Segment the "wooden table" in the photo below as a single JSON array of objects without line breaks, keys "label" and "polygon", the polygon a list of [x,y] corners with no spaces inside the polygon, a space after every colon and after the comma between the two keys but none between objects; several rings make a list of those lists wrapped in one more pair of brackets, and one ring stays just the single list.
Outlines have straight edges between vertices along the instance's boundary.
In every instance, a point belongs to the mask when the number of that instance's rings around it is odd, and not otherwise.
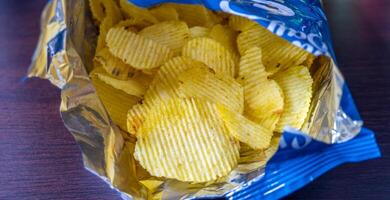
[{"label": "wooden table", "polygon": [[[72,137],[64,127],[59,114],[60,92],[46,81],[37,79],[23,80],[39,35],[39,17],[46,0],[0,0],[0,72],[1,76],[0,81],[0,199],[107,199],[120,199],[119,195],[100,179],[84,169],[79,149]],[[366,126],[376,131],[384,158],[355,164],[346,164],[327,173],[309,185],[291,195],[285,199],[390,199],[390,193],[390,119],[390,111],[389,107],[390,97],[390,58],[390,0],[326,0],[325,5],[330,21],[335,49],[340,67],[349,84]]]}]

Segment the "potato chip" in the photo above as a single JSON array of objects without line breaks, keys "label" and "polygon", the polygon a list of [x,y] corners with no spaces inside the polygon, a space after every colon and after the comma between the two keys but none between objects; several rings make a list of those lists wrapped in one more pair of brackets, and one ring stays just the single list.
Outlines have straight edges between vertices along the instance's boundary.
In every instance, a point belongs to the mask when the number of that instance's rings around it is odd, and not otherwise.
[{"label": "potato chip", "polygon": [[204,37],[198,37],[191,40],[185,44],[182,51],[182,55],[204,63],[211,68],[214,69],[217,74],[223,74],[229,76],[234,77],[235,73],[235,63],[230,52],[219,43],[212,39]]},{"label": "potato chip", "polygon": [[279,71],[273,78],[280,86],[283,91],[285,98],[284,102],[285,106],[282,114],[276,127],[276,131],[282,132],[285,126],[289,126],[296,129],[300,129],[308,113],[310,105],[312,94],[312,87],[313,81],[309,71],[305,66],[295,66],[282,71]]},{"label": "potato chip", "polygon": [[95,20],[97,20],[98,23],[101,23],[105,17],[106,15],[105,11],[105,7],[102,1],[103,0],[89,0],[89,4],[92,15]]},{"label": "potato chip", "polygon": [[279,37],[280,36],[275,35],[260,25],[255,25],[257,26],[252,26],[248,29],[242,32],[237,38],[237,42],[239,51],[242,55],[247,50],[254,46],[262,47],[263,55],[263,62],[268,72],[273,73],[277,72],[280,68],[286,68],[302,64],[311,57],[315,57],[313,55],[301,48],[292,44],[286,40]]},{"label": "potato chip", "polygon": [[152,8],[150,9],[150,13],[157,19],[160,21],[166,21],[179,20],[179,16],[176,10],[172,7],[168,5],[164,4],[158,6],[154,8]]},{"label": "potato chip", "polygon": [[142,20],[153,24],[158,22],[158,20],[151,14],[149,10],[145,9],[139,7],[134,5],[127,0],[119,0],[120,8],[121,10],[127,18],[134,18]]},{"label": "potato chip", "polygon": [[145,117],[151,108],[146,104],[136,104],[138,105],[134,105],[131,109],[128,110],[127,115],[127,128],[126,130],[132,135],[136,135],[136,134],[143,123],[145,119]]},{"label": "potato chip", "polygon": [[178,21],[165,21],[145,28],[139,32],[139,35],[152,40],[171,49],[174,54],[176,55],[180,54],[182,48],[189,38],[190,34],[188,27],[184,22]]},{"label": "potato chip", "polygon": [[98,23],[101,23],[105,17],[110,16],[113,18],[121,17],[121,15],[119,9],[116,4],[116,3],[110,0],[89,0],[89,4],[92,15],[95,20],[97,20]]},{"label": "potato chip", "polygon": [[134,76],[128,77],[130,78],[134,80],[135,80],[141,84],[145,87],[148,88],[154,78],[154,75],[146,74],[140,71],[136,71],[133,75]]},{"label": "potato chip", "polygon": [[196,68],[191,68],[184,72],[179,75],[178,80],[180,85],[178,89],[180,94],[184,97],[194,97],[204,99],[213,102],[221,104],[234,111],[242,114],[244,107],[244,94],[243,87],[238,83],[232,77],[221,75],[216,75],[210,68],[206,67],[194,67]]},{"label": "potato chip", "polygon": [[148,188],[149,191],[152,192],[156,191],[159,187],[161,185],[165,182],[164,181],[158,180],[141,180],[140,183],[144,185],[147,189]]},{"label": "potato chip", "polygon": [[[238,160],[239,165],[238,169],[249,169],[257,168],[265,166],[268,160],[266,156],[265,152],[272,144],[267,148],[265,149],[254,149],[246,144],[241,142],[240,145],[240,157],[239,162]],[[240,164],[245,164],[243,165]]]},{"label": "potato chip", "polygon": [[102,49],[106,46],[105,39],[108,32],[110,28],[111,28],[122,19],[119,9],[112,1],[106,0],[100,0],[101,2],[104,7],[105,16],[101,22],[100,26],[99,27],[99,34],[97,43],[96,52],[100,51]]},{"label": "potato chip", "polygon": [[131,32],[127,31],[123,28],[112,28],[108,33],[106,39],[107,44],[108,48],[113,55],[121,59],[126,63],[132,66],[137,69],[150,69],[158,67],[173,56],[170,49],[151,40],[143,37]]},{"label": "potato chip", "polygon": [[135,69],[118,58],[117,58],[111,54],[107,48],[103,48],[105,49],[100,50],[95,56],[94,60],[100,63],[103,68],[111,75],[119,79],[124,80],[125,80],[130,77],[135,73]]},{"label": "potato chip", "polygon": [[153,68],[151,69],[145,69],[141,70],[144,74],[154,77],[154,76],[157,72],[159,69],[160,68]]},{"label": "potato chip", "polygon": [[189,27],[197,26],[201,26],[210,27],[215,24],[220,22],[220,18],[217,16],[211,11],[204,7],[200,5],[178,4],[168,3],[164,5],[166,5],[171,7],[175,9],[179,15],[179,19],[187,23]]},{"label": "potato chip", "polygon": [[233,138],[229,134],[221,119],[218,115],[216,105],[208,102],[197,99],[175,99],[155,107],[147,116],[145,121],[137,134],[137,141],[134,156],[147,171],[152,175],[158,177],[173,178],[181,181],[192,182],[207,182],[225,176],[236,166],[239,155],[239,143]]},{"label": "potato chip", "polygon": [[229,20],[229,25],[233,30],[243,32],[241,31],[245,31],[252,27],[252,26],[257,25],[257,22],[256,22],[244,17],[235,15],[230,15]]},{"label": "potato chip", "polygon": [[210,20],[209,24],[211,25],[209,25],[210,27],[216,24],[221,24],[223,20],[223,17],[217,14],[217,12],[210,10],[209,10],[206,8],[207,9],[209,13],[208,12]]},{"label": "potato chip", "polygon": [[171,59],[165,63],[161,67],[156,74],[144,96],[144,100],[142,103],[135,106],[128,112],[128,132],[131,134],[135,134],[143,122],[145,116],[150,109],[157,104],[168,101],[172,98],[176,98],[180,96],[178,89],[179,87],[177,78],[180,74],[188,69],[195,67],[207,67],[202,63],[189,58],[180,57],[176,57]]},{"label": "potato chip", "polygon": [[114,26],[117,27],[123,27],[127,30],[135,33],[139,32],[139,31],[148,26],[152,25],[151,23],[140,19],[135,18],[131,18],[129,19],[123,20],[119,22]]},{"label": "potato chip", "polygon": [[228,13],[222,11],[219,11],[215,12],[217,16],[219,16],[221,20],[220,24],[224,24],[222,25],[228,24],[229,18],[231,15],[232,14]]},{"label": "potato chip", "polygon": [[218,106],[218,111],[227,127],[229,129],[229,133],[235,138],[240,141],[248,145],[254,149],[262,149],[267,148],[270,144],[273,133],[271,130],[267,129],[256,123],[249,120],[239,113],[228,109],[224,106]]},{"label": "potato chip", "polygon": [[190,58],[180,57],[175,57],[165,63],[159,70],[155,76],[150,86],[145,95],[145,104],[152,105],[158,103],[160,101],[164,101],[168,100],[172,97],[178,97],[179,95],[177,88],[179,87],[177,79],[181,73],[191,68],[196,67],[204,67],[206,66],[202,63],[194,60]]},{"label": "potato chip", "polygon": [[128,110],[139,101],[139,98],[128,94],[120,90],[116,89],[109,85],[104,82],[97,77],[93,71],[92,73],[91,78],[94,86],[99,97],[113,122],[117,125],[122,129],[127,131],[127,115],[126,110]]},{"label": "potato chip", "polygon": [[134,96],[142,98],[145,93],[148,86],[148,85],[142,83],[144,76],[139,76],[130,78],[126,80],[119,80],[111,76],[105,74],[99,73],[98,72],[97,76],[100,80],[113,87],[116,89],[121,90],[126,93]]},{"label": "potato chip", "polygon": [[191,38],[202,37],[207,37],[209,35],[210,29],[206,27],[199,26],[195,26],[189,29],[191,37]]},{"label": "potato chip", "polygon": [[273,155],[275,154],[279,147],[279,144],[281,137],[280,135],[276,135],[271,139],[270,146],[264,151],[265,155],[267,161],[272,158]]},{"label": "potato chip", "polygon": [[[209,37],[215,40],[221,44],[231,53],[232,57],[235,62],[237,67],[238,67],[239,59],[240,57],[238,52],[236,40],[238,33],[229,27],[227,26],[223,26],[219,24],[217,24],[212,27],[209,34]],[[238,69],[235,70],[238,71]]]},{"label": "potato chip", "polygon": [[[189,58],[179,57],[175,57],[164,64],[157,73],[145,94],[143,105],[146,107],[150,108],[157,104],[161,103],[161,101],[168,101],[173,98],[182,97],[196,97],[203,98],[210,101],[220,103],[228,106],[238,112],[242,112],[243,108],[243,88],[232,78],[221,75],[216,75],[208,70],[210,69],[202,63]],[[136,121],[143,121],[141,116],[136,118],[141,120]]]},{"label": "potato chip", "polygon": [[218,24],[214,26],[213,26],[210,31],[209,36],[213,39],[220,43],[232,53],[238,53],[236,42],[236,38],[238,34],[238,33],[227,26],[223,26],[223,25]]},{"label": "potato chip", "polygon": [[262,59],[262,52],[260,48],[256,47],[252,47],[245,52],[241,58],[240,63],[239,79],[242,83],[244,87],[245,103],[245,114],[252,120],[273,131],[280,116],[284,105],[282,91],[276,82],[273,80],[268,79],[269,72],[267,73],[264,66],[261,61]]}]

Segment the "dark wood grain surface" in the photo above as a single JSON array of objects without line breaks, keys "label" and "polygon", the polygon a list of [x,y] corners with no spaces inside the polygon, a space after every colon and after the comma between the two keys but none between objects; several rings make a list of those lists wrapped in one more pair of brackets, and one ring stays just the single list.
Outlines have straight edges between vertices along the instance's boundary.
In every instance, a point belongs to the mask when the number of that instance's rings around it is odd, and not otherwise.
[{"label": "dark wood grain surface", "polygon": [[[39,34],[39,19],[46,0],[0,0],[0,166],[0,199],[95,199],[120,199],[119,195],[100,179],[84,169],[79,149],[72,137],[65,128],[60,118],[59,111],[60,95],[59,90],[52,86],[47,81],[35,79],[23,80]],[[390,1],[384,0],[325,0],[325,7],[329,18],[335,49],[340,67],[348,82],[366,126],[375,131],[383,154],[383,158],[359,163],[343,165],[325,174],[311,184],[292,194],[285,199],[367,199],[386,200],[390,198],[390,128]]]}]

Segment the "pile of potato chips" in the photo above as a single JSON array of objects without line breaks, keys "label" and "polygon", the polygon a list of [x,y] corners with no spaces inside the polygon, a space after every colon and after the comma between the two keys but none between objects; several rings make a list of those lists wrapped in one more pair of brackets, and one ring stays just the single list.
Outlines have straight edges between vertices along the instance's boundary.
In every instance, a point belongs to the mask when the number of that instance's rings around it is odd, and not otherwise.
[{"label": "pile of potato chips", "polygon": [[287,126],[300,129],[307,117],[312,95],[312,87],[313,81],[309,69],[315,57],[309,53],[276,36],[255,22],[245,18],[224,13],[213,12],[200,5],[188,5],[167,3],[148,9],[144,9],[131,4],[126,0],[89,0],[90,8],[99,31],[94,60],[94,67],[90,75],[98,94],[113,122],[130,135],[137,138],[134,155],[139,164],[153,176],[197,183],[212,181],[225,176],[236,166],[240,157],[240,147],[267,152],[277,145],[270,141]]}]

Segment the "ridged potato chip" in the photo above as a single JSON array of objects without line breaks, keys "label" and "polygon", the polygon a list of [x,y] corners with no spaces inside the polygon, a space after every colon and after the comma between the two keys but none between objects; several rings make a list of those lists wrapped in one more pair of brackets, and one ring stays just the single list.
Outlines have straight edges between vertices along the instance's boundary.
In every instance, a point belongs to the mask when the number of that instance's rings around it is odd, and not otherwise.
[{"label": "ridged potato chip", "polygon": [[137,97],[142,98],[146,91],[149,85],[145,83],[148,78],[147,75],[144,75],[140,73],[140,72],[136,74],[140,74],[127,79],[128,80],[120,80],[113,77],[107,74],[98,73],[96,75],[99,79],[107,84],[108,84],[116,89],[121,90],[126,93]]},{"label": "ridged potato chip", "polygon": [[174,54],[176,55],[180,54],[183,46],[187,41],[190,37],[189,27],[182,21],[164,21],[145,28],[139,32],[139,35],[152,40],[171,49]]},{"label": "ridged potato chip", "polygon": [[197,26],[201,26],[210,27],[215,24],[220,22],[222,20],[211,11],[204,7],[200,5],[178,4],[168,3],[164,5],[166,5],[171,7],[175,9],[179,15],[179,19],[187,23],[189,27]]},{"label": "ridged potato chip", "polygon": [[147,22],[149,22],[153,24],[158,22],[158,20],[151,14],[149,10],[138,7],[134,5],[127,0],[119,0],[120,8],[121,10],[127,18],[134,18],[146,21]]},{"label": "ridged potato chip", "polygon": [[113,55],[121,59],[126,63],[132,66],[137,69],[150,69],[158,67],[166,61],[170,59],[174,55],[170,49],[151,40],[126,30],[123,28],[112,28],[108,33],[106,39],[107,44],[108,48]]},{"label": "ridged potato chip", "polygon": [[207,100],[211,102],[218,103],[225,106],[230,109],[238,113],[242,113],[244,108],[244,94],[243,88],[234,78],[227,76],[215,74],[210,68],[206,67],[196,67],[187,70],[179,75],[178,79],[179,81],[179,93],[183,95],[183,97],[194,97]]},{"label": "ridged potato chip", "polygon": [[299,65],[306,62],[306,60],[313,60],[315,56],[301,48],[292,44],[286,40],[279,37],[275,35],[263,27],[259,25],[255,25],[244,31],[237,36],[237,41],[239,52],[243,55],[245,51],[255,46],[261,47],[263,54],[263,62],[268,72],[273,73],[277,72],[279,69],[291,67]]},{"label": "ridged potato chip", "polygon": [[257,24],[257,23],[247,18],[240,16],[234,15],[230,15],[229,20],[229,25],[233,30],[241,32],[247,30],[253,26]]},{"label": "ridged potato chip", "polygon": [[179,97],[178,88],[179,87],[177,79],[181,73],[191,68],[202,67],[206,66],[202,63],[194,60],[190,58],[180,57],[175,57],[163,64],[155,76],[150,86],[145,95],[145,104],[152,105],[158,103],[160,101],[164,101],[168,100],[172,97]]},{"label": "ridged potato chip", "polygon": [[109,0],[100,0],[102,4],[104,7],[105,16],[101,22],[99,28],[99,34],[96,48],[96,52],[97,52],[102,49],[106,46],[105,39],[108,32],[110,28],[111,28],[122,19],[119,9],[115,3]]},{"label": "ridged potato chip", "polygon": [[265,155],[267,161],[272,158],[273,155],[275,154],[279,147],[279,144],[281,136],[280,135],[276,135],[271,139],[270,146],[264,151]]},{"label": "ridged potato chip", "polygon": [[136,70],[129,65],[125,63],[121,60],[112,55],[107,48],[103,48],[105,49],[100,50],[95,56],[94,60],[99,63],[100,63],[102,67],[106,70],[106,72],[115,77],[122,80],[125,80],[130,77],[134,74]]},{"label": "ridged potato chip", "polygon": [[202,37],[207,37],[209,35],[210,29],[206,27],[199,26],[195,26],[189,29],[191,37],[191,38]]},{"label": "ridged potato chip", "polygon": [[245,114],[252,120],[273,131],[283,110],[284,104],[282,91],[276,82],[268,78],[269,74],[262,63],[262,50],[257,47],[252,47],[243,54],[240,61],[239,76],[239,81],[244,85],[245,105]]},{"label": "ridged potato chip", "polygon": [[143,29],[144,28],[148,26],[153,25],[151,23],[137,18],[132,18],[124,20],[123,20],[117,23],[114,27],[123,27],[128,31],[130,31],[136,33]]},{"label": "ridged potato chip", "polygon": [[157,106],[147,115],[145,120],[137,134],[137,141],[134,156],[147,171],[152,175],[158,177],[172,178],[182,181],[197,183],[211,181],[227,175],[236,166],[239,155],[239,143],[233,138],[229,134],[216,110],[216,105],[208,102],[197,99],[175,99]]},{"label": "ridged potato chip", "polygon": [[144,99],[142,103],[135,106],[128,112],[128,132],[131,134],[135,134],[142,123],[147,112],[154,106],[161,103],[180,96],[178,88],[179,88],[178,77],[180,74],[188,69],[195,67],[206,67],[203,63],[193,60],[189,58],[179,57],[175,57],[165,63],[158,71],[154,77],[149,87],[144,96]]},{"label": "ridged potato chip", "polygon": [[92,72],[91,75],[92,82],[100,99],[104,105],[109,115],[113,122],[117,125],[123,130],[127,130],[127,113],[123,111],[128,110],[139,101],[139,98],[128,94],[120,90],[114,88],[98,78],[94,72]]},{"label": "ridged potato chip", "polygon": [[239,113],[228,109],[224,106],[218,106],[218,111],[227,127],[231,135],[238,140],[248,145],[254,149],[263,149],[269,147],[273,133],[271,130],[267,129],[256,123],[249,120],[245,117]]},{"label": "ridged potato chip", "polygon": [[132,107],[132,108],[128,110],[127,115],[127,128],[126,130],[132,135],[136,135],[139,129],[143,123],[147,114],[151,109],[147,104],[137,104]]},{"label": "ridged potato chip", "polygon": [[166,21],[179,20],[179,16],[177,11],[172,7],[168,5],[164,4],[163,4],[151,9],[150,10],[150,11],[153,16],[160,21]]},{"label": "ridged potato chip", "polygon": [[308,113],[310,105],[312,94],[312,87],[313,81],[309,71],[305,66],[295,66],[282,71],[279,71],[273,78],[280,86],[283,91],[284,95],[284,110],[278,122],[276,127],[276,131],[282,132],[285,126],[289,126],[298,129],[300,129]]},{"label": "ridged potato chip", "polygon": [[231,14],[226,12],[220,11],[216,11],[215,14],[220,17],[222,21],[221,20],[220,24],[227,24],[230,16],[231,16]]},{"label": "ridged potato chip", "polygon": [[209,67],[215,70],[216,74],[222,74],[233,77],[235,76],[235,63],[230,52],[223,46],[218,42],[212,39],[204,37],[199,37],[190,40],[184,46],[182,51],[182,55],[204,63]]},{"label": "ridged potato chip", "polygon": [[105,7],[102,1],[103,0],[89,0],[89,4],[92,15],[95,20],[97,20],[98,24],[99,22],[100,24],[106,15],[105,11]]},{"label": "ridged potato chip", "polygon": [[[212,27],[209,34],[209,37],[215,40],[220,43],[231,53],[232,57],[235,62],[237,67],[238,67],[239,60],[240,58],[238,50],[236,41],[238,33],[229,27],[218,24]],[[236,71],[238,70],[237,68]]]}]

